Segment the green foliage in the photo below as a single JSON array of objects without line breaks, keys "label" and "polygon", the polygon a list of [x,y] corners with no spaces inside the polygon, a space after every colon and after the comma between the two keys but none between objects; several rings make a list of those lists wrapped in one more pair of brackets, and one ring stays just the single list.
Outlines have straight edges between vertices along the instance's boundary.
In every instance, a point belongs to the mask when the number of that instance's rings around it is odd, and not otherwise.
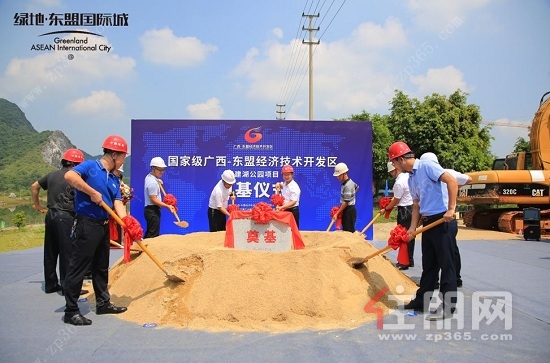
[{"label": "green foliage", "polygon": [[396,94],[391,103],[390,119],[388,123],[390,132],[395,141],[399,140],[407,143],[415,153],[417,157],[426,152],[434,152],[438,157],[442,166],[463,172],[467,172],[490,169],[494,158],[490,151],[491,139],[489,126],[481,127],[482,118],[477,105],[467,104],[467,94],[458,90],[447,98],[435,93],[421,101],[415,98],[411,99],[400,91],[396,91]]},{"label": "green foliage", "polygon": [[22,211],[21,212],[17,212],[14,216],[13,220],[13,224],[18,228],[20,229],[26,226],[27,222],[26,221],[26,213]]},{"label": "green foliage", "polygon": [[385,184],[385,180],[389,178],[389,174],[387,172],[387,150],[393,141],[393,139],[389,131],[388,125],[389,119],[389,115],[381,115],[377,114],[371,115],[364,110],[361,114],[351,115],[350,119],[353,121],[364,121],[371,122],[373,133],[372,137],[373,155],[373,181],[375,185],[375,190],[382,188]]},{"label": "green foliage", "polygon": [[530,141],[528,140],[526,140],[522,137],[518,137],[514,145],[514,149],[513,151],[514,153],[521,152],[529,152],[531,148],[530,145]]},{"label": "green foliage", "polygon": [[31,248],[42,246],[44,239],[44,225],[37,226],[39,227],[32,226],[26,227],[22,230],[16,229],[7,229],[0,232],[0,253]]}]

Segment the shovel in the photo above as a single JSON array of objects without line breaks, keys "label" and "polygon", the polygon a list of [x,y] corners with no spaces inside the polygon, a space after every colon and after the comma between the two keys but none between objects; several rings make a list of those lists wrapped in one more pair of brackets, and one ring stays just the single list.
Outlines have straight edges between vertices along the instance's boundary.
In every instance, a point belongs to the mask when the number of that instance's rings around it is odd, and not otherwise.
[{"label": "shovel", "polygon": [[[349,267],[358,268],[363,264],[370,259],[380,254],[387,252],[393,248],[389,244],[381,249],[363,258],[352,258],[348,261]],[[419,229],[410,234],[414,237],[421,233],[434,227],[444,222],[443,217]]]},{"label": "shovel", "polygon": [[[154,254],[143,244],[142,240],[138,241],[135,241],[140,247],[153,261],[165,274],[167,278],[171,281],[178,282],[185,282],[185,280],[177,276],[168,273],[162,264]],[[101,201],[100,204],[116,221],[120,226],[125,227],[125,225],[121,218],[108,206],[106,205],[104,201]]]},{"label": "shovel", "polygon": [[[176,211],[172,211],[175,216],[177,220],[178,221],[174,221],[175,224],[183,228],[187,228],[189,225],[190,224],[186,221],[181,221]],[[162,183],[159,182],[159,186],[164,196],[167,194],[162,184]]]},{"label": "shovel", "polygon": [[327,232],[329,232],[333,225],[335,221],[334,219],[331,219],[331,221],[326,231]]},{"label": "shovel", "polygon": [[[365,233],[372,225],[372,224],[384,213],[380,212],[362,229],[364,230],[361,230],[360,234],[363,236]],[[357,232],[358,231],[354,232],[357,233]]]}]

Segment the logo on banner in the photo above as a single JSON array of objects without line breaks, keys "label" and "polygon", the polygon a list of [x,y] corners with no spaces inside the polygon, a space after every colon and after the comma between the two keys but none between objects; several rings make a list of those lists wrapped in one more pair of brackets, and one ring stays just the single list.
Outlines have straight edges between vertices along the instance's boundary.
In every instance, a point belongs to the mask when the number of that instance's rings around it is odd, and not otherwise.
[{"label": "logo on banner", "polygon": [[262,138],[262,134],[260,132],[261,127],[257,127],[255,128],[249,129],[244,135],[244,139],[249,143],[255,143],[259,142]]}]

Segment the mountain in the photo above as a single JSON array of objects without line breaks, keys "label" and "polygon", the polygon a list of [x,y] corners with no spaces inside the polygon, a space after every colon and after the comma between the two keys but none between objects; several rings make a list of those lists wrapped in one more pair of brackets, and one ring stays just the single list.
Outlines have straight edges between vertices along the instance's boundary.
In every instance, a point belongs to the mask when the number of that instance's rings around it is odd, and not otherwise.
[{"label": "mountain", "polygon": [[[0,192],[18,192],[22,189],[28,191],[32,183],[48,173],[59,168],[62,155],[68,148],[78,148],[60,130],[37,132],[20,108],[15,104],[0,97]],[[130,174],[130,161],[128,157],[125,166],[125,181]],[[84,152],[85,159],[95,159],[101,156],[92,156]]]}]

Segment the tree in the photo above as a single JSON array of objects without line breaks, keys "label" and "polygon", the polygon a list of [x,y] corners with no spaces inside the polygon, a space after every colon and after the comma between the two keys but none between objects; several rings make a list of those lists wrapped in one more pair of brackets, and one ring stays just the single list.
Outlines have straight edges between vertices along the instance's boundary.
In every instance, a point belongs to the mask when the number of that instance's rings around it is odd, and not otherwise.
[{"label": "tree", "polygon": [[518,137],[514,145],[514,149],[513,151],[514,153],[521,152],[529,152],[531,148],[530,146],[530,142],[522,137]]},{"label": "tree", "polygon": [[388,179],[387,164],[387,150],[393,141],[392,135],[390,133],[388,127],[389,116],[385,115],[373,114],[372,116],[367,112],[363,110],[361,114],[351,115],[349,119],[353,121],[366,121],[372,123],[372,131],[373,167],[373,182],[376,190],[383,187],[385,180]]},{"label": "tree", "polygon": [[482,119],[477,105],[467,104],[467,94],[459,90],[447,97],[435,93],[430,96],[426,96],[423,101],[409,97],[397,90],[391,104],[388,126],[394,141],[400,140],[406,142],[415,153],[417,157],[426,152],[435,152],[442,166],[464,172],[490,169],[494,158],[490,150],[490,126],[480,127]]},{"label": "tree", "polygon": [[26,214],[24,211],[20,211],[15,214],[13,220],[14,225],[18,227],[20,229],[26,226]]}]

